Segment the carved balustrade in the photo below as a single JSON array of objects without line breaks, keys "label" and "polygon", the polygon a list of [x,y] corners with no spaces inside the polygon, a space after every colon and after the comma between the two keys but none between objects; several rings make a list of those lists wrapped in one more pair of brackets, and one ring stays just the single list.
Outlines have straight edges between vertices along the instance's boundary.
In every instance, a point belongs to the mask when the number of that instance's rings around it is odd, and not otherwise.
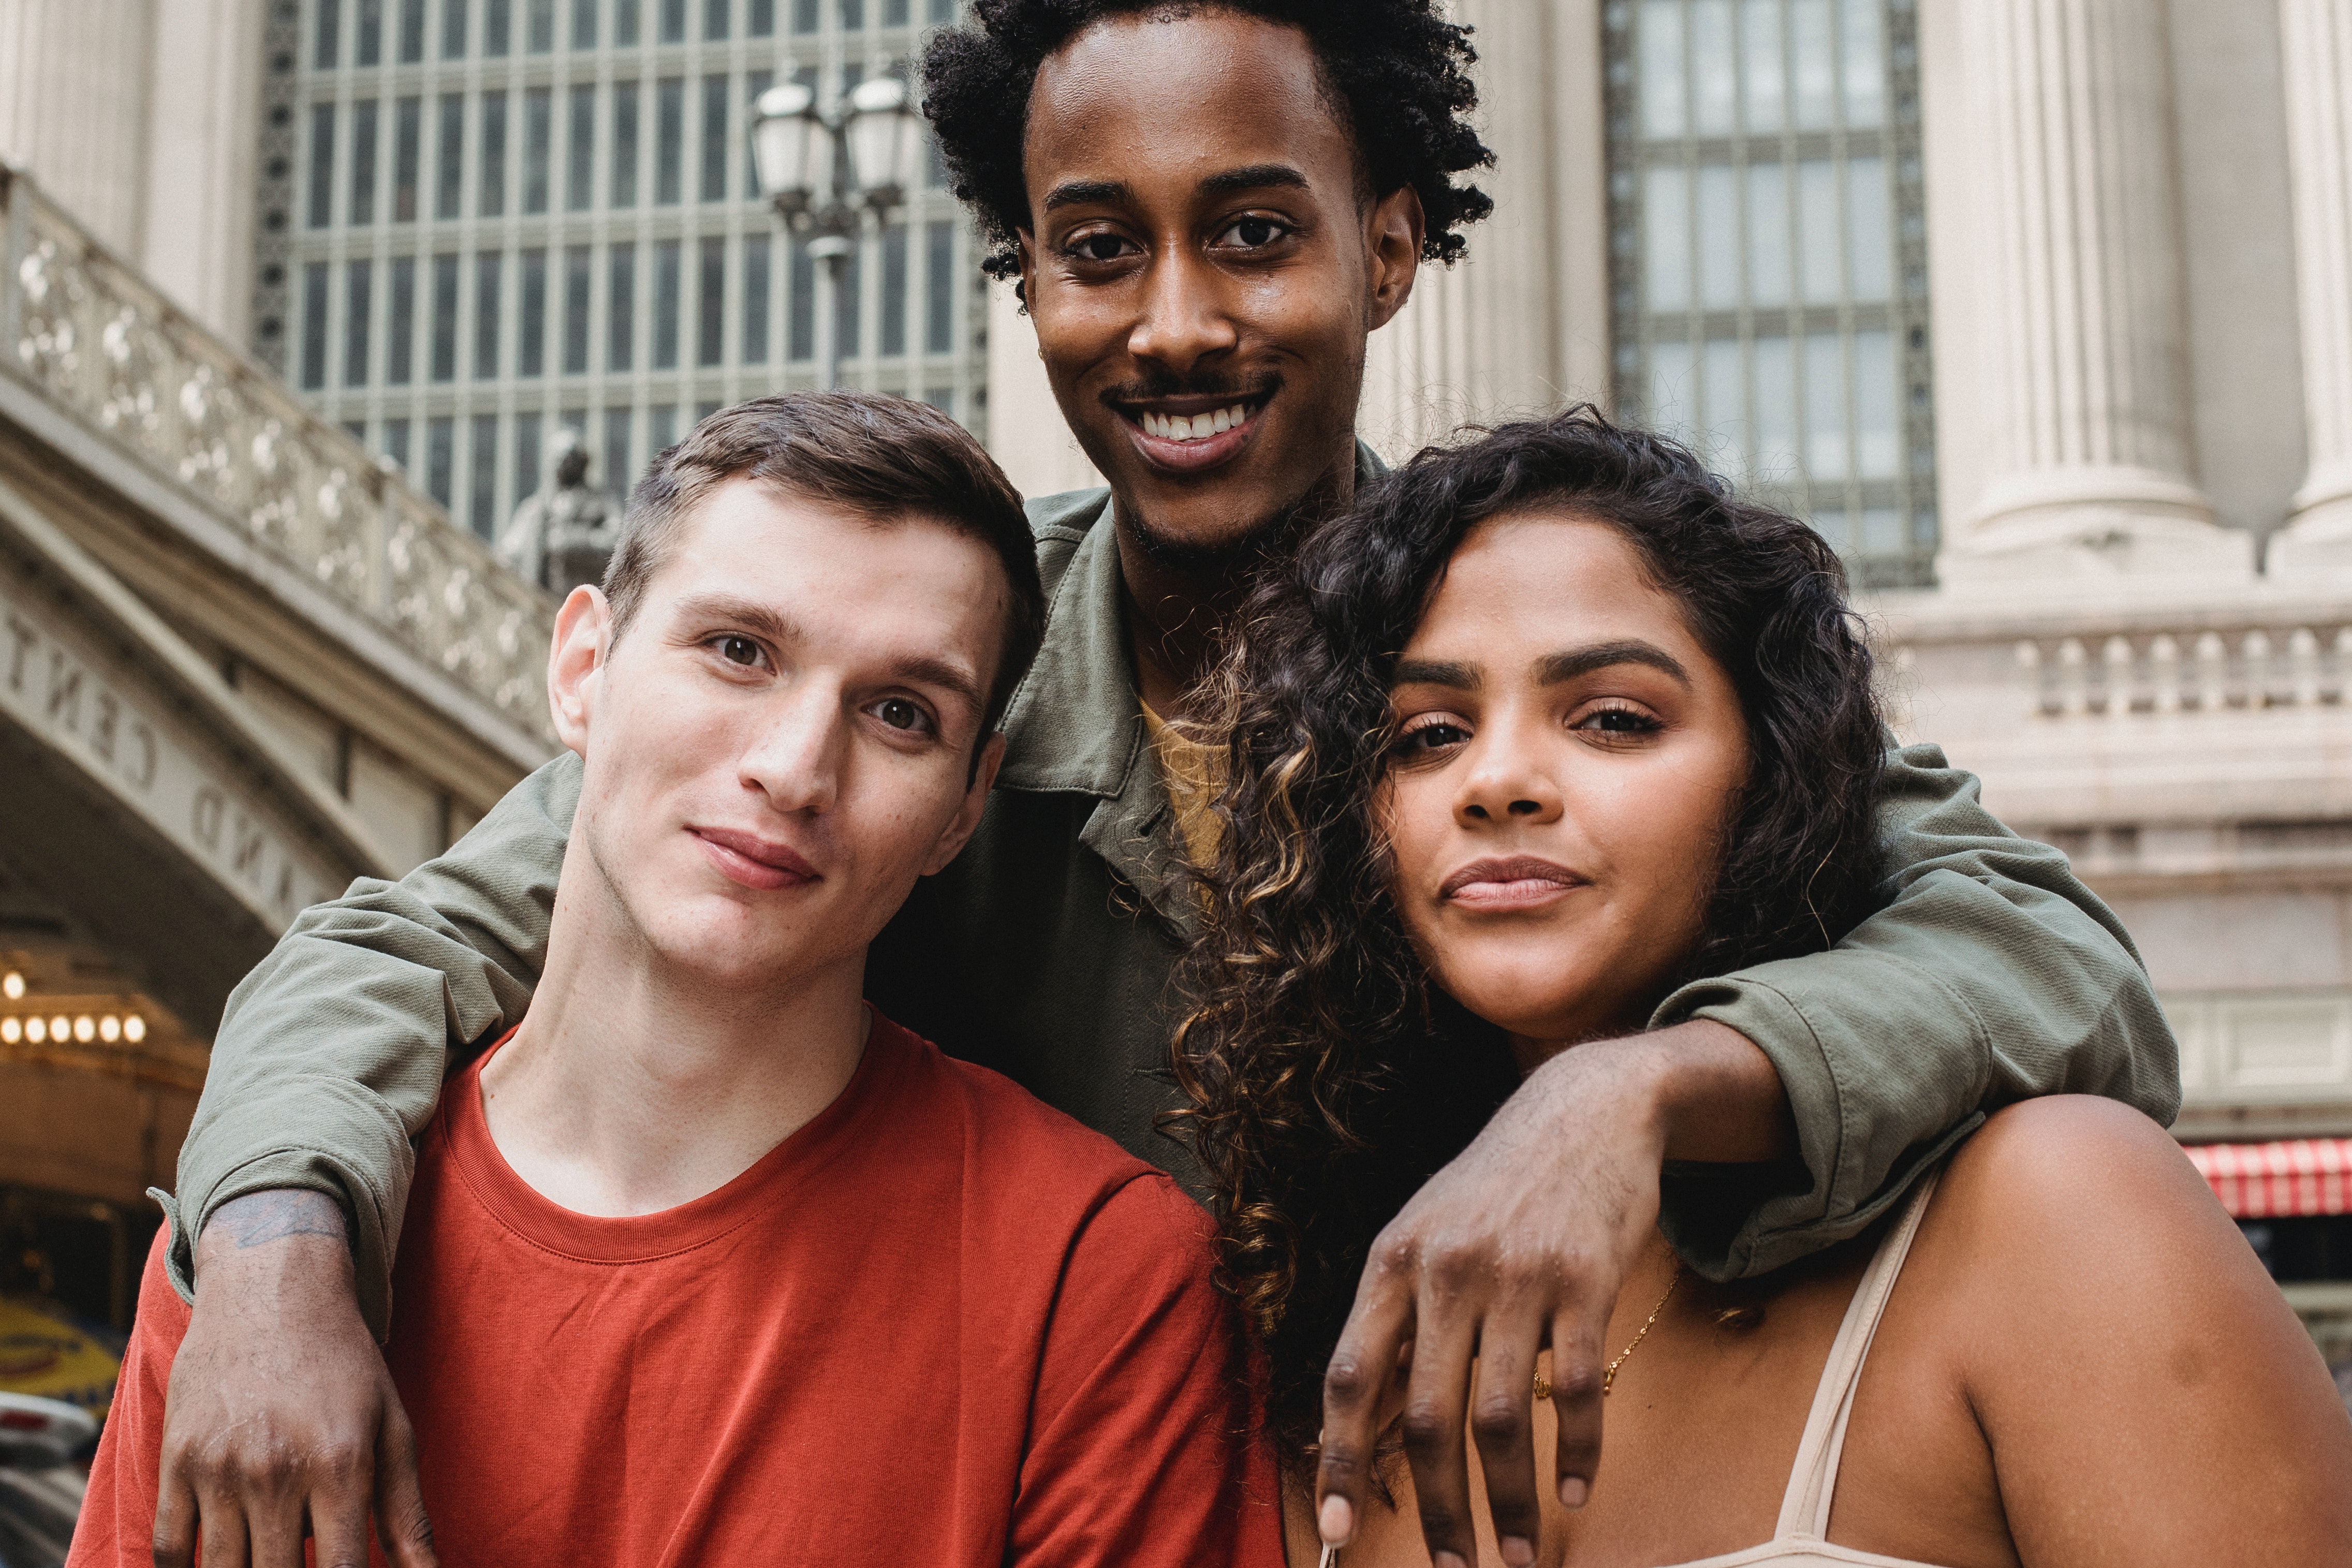
[{"label": "carved balustrade", "polygon": [[7,329],[0,364],[226,518],[257,549],[318,582],[339,606],[390,632],[430,664],[533,735],[551,738],[543,685],[552,614],[545,602],[438,506],[376,463],[349,433],[310,413],[280,381],[180,312],[16,172],[0,168],[0,213],[5,213],[8,263],[0,283],[0,325]]}]

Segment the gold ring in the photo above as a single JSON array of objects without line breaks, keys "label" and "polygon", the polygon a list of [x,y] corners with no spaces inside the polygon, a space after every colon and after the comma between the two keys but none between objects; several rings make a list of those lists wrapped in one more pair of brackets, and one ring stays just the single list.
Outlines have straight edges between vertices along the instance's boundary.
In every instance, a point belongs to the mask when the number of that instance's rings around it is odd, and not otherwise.
[{"label": "gold ring", "polygon": [[1535,1375],[1532,1387],[1533,1396],[1537,1401],[1549,1400],[1552,1396],[1552,1386],[1549,1378],[1539,1373]]}]

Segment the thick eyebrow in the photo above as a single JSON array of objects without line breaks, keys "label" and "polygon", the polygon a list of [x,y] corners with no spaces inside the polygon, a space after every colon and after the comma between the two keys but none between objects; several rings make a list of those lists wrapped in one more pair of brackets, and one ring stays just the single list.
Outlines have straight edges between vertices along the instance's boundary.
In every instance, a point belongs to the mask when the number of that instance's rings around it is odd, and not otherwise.
[{"label": "thick eyebrow", "polygon": [[976,711],[982,707],[983,696],[978,683],[968,671],[947,661],[929,656],[916,656],[898,663],[895,671],[900,678],[912,684],[926,684],[943,688],[967,704]]},{"label": "thick eyebrow", "polygon": [[[1308,188],[1309,183],[1303,172],[1284,163],[1264,163],[1223,171],[1202,179],[1197,187],[1202,194],[1219,195],[1273,187]],[[1084,179],[1066,181],[1055,186],[1045,196],[1041,208],[1047,213],[1069,205],[1094,204],[1129,204],[1133,200],[1133,188],[1124,182]]]},{"label": "thick eyebrow", "polygon": [[[677,618],[687,623],[729,622],[780,646],[794,646],[806,640],[801,626],[766,604],[731,595],[713,593],[691,596],[678,602]],[[962,666],[932,655],[918,654],[895,662],[893,677],[912,684],[940,687],[978,710],[983,706],[984,695],[975,676]]]},{"label": "thick eyebrow", "polygon": [[1309,183],[1304,173],[1293,166],[1280,163],[1266,163],[1227,170],[1204,177],[1197,187],[1203,194],[1227,194],[1244,191],[1274,187],[1309,188]]},{"label": "thick eyebrow", "polygon": [[1460,662],[1417,660],[1400,660],[1393,674],[1391,685],[1427,685],[1475,693],[1483,686],[1483,675],[1478,666]]},{"label": "thick eyebrow", "polygon": [[679,601],[675,613],[678,622],[691,624],[716,622],[729,622],[780,645],[798,644],[804,635],[799,625],[770,606],[752,600],[722,593],[708,593],[690,596]]},{"label": "thick eyebrow", "polygon": [[1041,209],[1048,213],[1063,206],[1097,203],[1123,204],[1132,201],[1132,188],[1124,182],[1096,180],[1070,180],[1057,184],[1045,195]]},{"label": "thick eyebrow", "polygon": [[1683,664],[1665,651],[1650,643],[1637,640],[1623,640],[1552,653],[1536,662],[1536,674],[1539,683],[1546,685],[1562,683],[1591,672],[1617,664],[1633,664],[1655,668],[1688,688],[1692,683]]}]

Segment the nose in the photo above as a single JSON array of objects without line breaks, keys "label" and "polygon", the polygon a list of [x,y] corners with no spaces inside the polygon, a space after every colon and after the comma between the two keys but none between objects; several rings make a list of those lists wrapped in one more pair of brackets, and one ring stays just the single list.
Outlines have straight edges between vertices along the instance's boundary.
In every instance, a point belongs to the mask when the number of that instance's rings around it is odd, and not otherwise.
[{"label": "nose", "polygon": [[839,797],[849,735],[848,721],[840,693],[821,682],[803,679],[778,695],[773,708],[764,715],[738,758],[739,782],[745,788],[761,793],[772,809],[783,813],[823,812],[831,810]]},{"label": "nose", "polygon": [[1492,738],[1492,729],[1479,737],[1479,748],[1454,800],[1454,816],[1459,825],[1475,829],[1506,821],[1541,825],[1559,820],[1564,809],[1562,790],[1532,748],[1514,743],[1508,736]]},{"label": "nose", "polygon": [[1148,274],[1140,312],[1129,333],[1129,351],[1137,360],[1152,362],[1178,376],[1189,375],[1204,361],[1232,350],[1238,342],[1238,330],[1223,302],[1221,276],[1183,244],[1163,246]]}]

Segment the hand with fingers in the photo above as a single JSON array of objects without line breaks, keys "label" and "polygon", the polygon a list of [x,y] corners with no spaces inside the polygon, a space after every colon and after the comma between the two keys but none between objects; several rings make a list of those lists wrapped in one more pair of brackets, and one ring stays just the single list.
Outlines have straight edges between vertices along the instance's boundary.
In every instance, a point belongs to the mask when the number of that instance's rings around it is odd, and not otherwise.
[{"label": "hand with fingers", "polygon": [[195,1303],[168,1384],[153,1551],[157,1568],[304,1568],[306,1537],[316,1540],[315,1568],[365,1568],[372,1516],[386,1556],[396,1568],[431,1568],[436,1560],[419,1485],[414,1436],[383,1360],[359,1312],[342,1214],[331,1200],[317,1193],[288,1190],[252,1194],[221,1207],[197,1241]]},{"label": "hand with fingers", "polygon": [[1601,1448],[1608,1326],[1630,1270],[1654,1236],[1665,1159],[1770,1159],[1789,1146],[1788,1109],[1777,1073],[1755,1046],[1725,1026],[1699,1020],[1643,1036],[1573,1047],[1538,1067],[1468,1148],[1428,1183],[1379,1235],[1328,1373],[1315,1506],[1322,1541],[1344,1547],[1362,1520],[1376,1442],[1398,1412],[1425,1541],[1434,1568],[1466,1568],[1477,1559],[1467,1444],[1475,1441],[1498,1548],[1508,1568],[1535,1562],[1540,1510],[1533,1416],[1538,1354],[1551,1351],[1548,1392],[1559,1421],[1549,1486],[1571,1511],[1589,1499]]}]

